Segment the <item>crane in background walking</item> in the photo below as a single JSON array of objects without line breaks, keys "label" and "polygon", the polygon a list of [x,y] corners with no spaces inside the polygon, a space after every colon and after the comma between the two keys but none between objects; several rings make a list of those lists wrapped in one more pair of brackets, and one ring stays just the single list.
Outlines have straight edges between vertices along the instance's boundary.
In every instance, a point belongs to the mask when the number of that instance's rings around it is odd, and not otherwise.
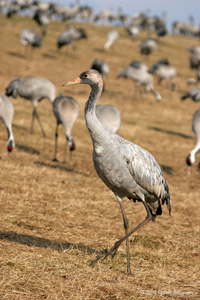
[{"label": "crane in background walking", "polygon": [[6,89],[6,95],[15,98],[19,96],[28,100],[32,102],[33,108],[32,118],[31,131],[29,132],[33,133],[34,123],[35,116],[37,119],[43,135],[44,137],[46,136],[41,122],[38,114],[37,109],[38,102],[45,98],[49,99],[52,103],[55,98],[55,85],[50,81],[45,78],[37,77],[27,77],[25,78],[16,78],[10,82],[10,83]]}]

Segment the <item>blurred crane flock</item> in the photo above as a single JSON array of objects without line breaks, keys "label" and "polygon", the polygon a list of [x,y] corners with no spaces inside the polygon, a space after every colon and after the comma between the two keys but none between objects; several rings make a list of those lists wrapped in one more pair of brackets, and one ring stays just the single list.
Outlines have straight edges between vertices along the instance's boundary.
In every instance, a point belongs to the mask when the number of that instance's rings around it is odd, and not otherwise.
[{"label": "blurred crane flock", "polygon": [[[199,233],[200,163],[197,156],[200,151],[200,120],[199,116],[200,90],[199,82],[200,62],[200,27],[191,20],[186,23],[175,19],[171,31],[166,24],[167,16],[150,16],[144,12],[130,16],[108,9],[97,14],[91,7],[78,3],[68,6],[30,0],[20,0],[6,1],[0,0],[0,42],[1,46],[0,67],[0,162],[1,168],[0,201],[1,226],[0,231],[0,297],[5,300],[28,299],[85,299],[119,300],[154,299],[199,299],[199,271],[197,261],[199,257]],[[100,121],[123,138],[144,148],[154,156],[161,166],[170,191],[173,214],[168,215],[167,207],[163,207],[163,214],[130,237],[130,255],[132,274],[126,274],[126,243],[121,244],[115,257],[99,260],[124,233],[120,208],[113,194],[99,178],[95,171],[92,159],[92,143],[85,124],[84,109],[90,90],[88,86],[62,87],[63,83],[73,79],[83,72],[92,68],[102,74],[104,88],[96,112]],[[123,199],[130,229],[140,223],[146,216],[141,203]]]}]

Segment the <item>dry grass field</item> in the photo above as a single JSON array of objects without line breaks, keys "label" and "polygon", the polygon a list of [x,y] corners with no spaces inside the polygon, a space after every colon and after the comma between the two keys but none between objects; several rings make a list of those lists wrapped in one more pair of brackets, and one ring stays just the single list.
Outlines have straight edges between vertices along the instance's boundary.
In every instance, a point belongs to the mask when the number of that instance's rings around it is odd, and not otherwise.
[{"label": "dry grass field", "polygon": [[[39,33],[39,27],[29,18],[16,16],[9,20],[0,14],[0,90],[3,94],[7,86],[14,77],[39,76],[44,77],[55,83],[57,96],[60,92],[76,98],[80,106],[80,115],[72,130],[77,148],[71,161],[63,162],[65,140],[63,128],[60,127],[58,162],[52,162],[54,154],[54,138],[56,123],[50,102],[46,99],[39,103],[38,109],[47,137],[43,138],[39,127],[36,122],[34,134],[30,134],[32,107],[31,103],[22,98],[12,99],[15,110],[13,125],[16,146],[9,159],[6,148],[7,134],[4,125],[0,122],[0,166],[1,170],[0,197],[0,299],[5,300],[65,299],[70,300],[104,299],[108,300],[173,299],[199,299],[199,228],[200,174],[198,170],[198,158],[192,168],[191,175],[187,177],[186,157],[196,143],[191,127],[193,113],[199,108],[199,104],[187,99],[183,104],[180,100],[181,94],[191,88],[185,83],[188,77],[195,76],[195,72],[189,68],[189,56],[188,47],[199,44],[199,39],[169,35],[160,40],[156,50],[148,59],[141,56],[136,45],[126,34],[123,28],[118,28],[120,38],[114,47],[107,52],[102,52],[106,32],[112,27],[89,24],[76,25],[85,28],[88,34],[88,39],[79,41],[75,51],[70,47],[58,51],[55,46],[58,35],[65,30],[65,24],[55,21],[51,22],[41,48],[27,54],[19,39],[19,31],[25,27],[35,28]],[[172,214],[170,218],[166,205],[163,209],[163,214],[131,237],[131,275],[126,275],[126,253],[125,242],[121,245],[114,259],[109,258],[98,262],[93,268],[89,265],[96,257],[100,251],[110,248],[124,233],[120,208],[113,194],[101,181],[96,174],[92,160],[92,143],[85,125],[84,114],[84,106],[90,91],[90,87],[82,85],[62,88],[60,84],[74,79],[83,71],[89,69],[94,58],[104,59],[110,65],[110,72],[107,78],[105,91],[98,104],[111,104],[117,107],[121,113],[122,122],[119,135],[141,146],[153,154],[162,167],[170,189],[172,205]],[[117,73],[134,59],[142,60],[149,66],[162,57],[168,57],[171,63],[177,70],[177,91],[171,92],[164,82],[161,87],[155,82],[155,87],[163,96],[162,102],[158,103],[151,94],[134,95],[134,82],[126,79],[116,79]],[[131,228],[144,219],[147,214],[141,204],[124,199],[124,203]],[[147,37],[147,32],[140,32],[140,39]]]}]

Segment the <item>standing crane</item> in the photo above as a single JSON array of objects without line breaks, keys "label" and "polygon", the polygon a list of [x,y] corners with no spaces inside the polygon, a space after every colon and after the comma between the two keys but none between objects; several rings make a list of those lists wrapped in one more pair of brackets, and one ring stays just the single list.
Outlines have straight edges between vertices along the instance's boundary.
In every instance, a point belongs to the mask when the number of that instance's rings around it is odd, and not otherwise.
[{"label": "standing crane", "polygon": [[155,40],[151,38],[149,38],[144,40],[143,40],[140,45],[140,52],[142,55],[146,55],[148,56],[155,51],[157,45]]},{"label": "standing crane", "polygon": [[33,50],[33,48],[37,48],[41,47],[42,40],[42,36],[38,34],[35,30],[29,28],[25,28],[21,30],[20,34],[20,38],[21,42],[23,45],[28,47],[29,45]]},{"label": "standing crane", "polygon": [[64,162],[66,162],[67,143],[69,145],[70,153],[70,157],[72,160],[72,151],[74,151],[76,147],[75,146],[75,142],[72,136],[71,135],[71,130],[74,124],[78,117],[79,113],[79,106],[77,102],[74,98],[60,94],[53,102],[53,112],[57,121],[57,123],[55,135],[55,153],[53,161],[57,161],[57,149],[58,129],[59,125],[62,124],[64,128],[66,137],[66,143],[64,155]]},{"label": "standing crane", "polygon": [[171,66],[168,60],[168,59],[165,58],[158,61],[154,64],[153,64],[149,70],[149,73],[154,74],[156,75],[158,79],[158,83],[161,84],[163,80],[170,82],[171,86],[171,90],[174,91],[176,90],[175,78],[177,74],[175,68]]},{"label": "standing crane", "polygon": [[[142,64],[140,65],[139,63],[137,67],[133,66],[135,67],[132,66],[134,62],[132,62],[130,66],[126,67],[119,72],[117,76],[117,78],[121,78],[119,77],[125,78],[129,78],[133,80],[136,84],[136,87],[139,88],[143,87],[144,88],[146,92],[150,92],[153,94],[157,101],[161,101],[163,99],[162,98],[159,92],[154,89],[153,76],[146,70],[146,66]],[[135,90],[135,95],[137,91],[138,90]]]},{"label": "standing crane", "polygon": [[[166,203],[170,214],[171,210],[170,194],[168,186],[163,175],[161,167],[151,154],[139,146],[124,139],[104,126],[98,119],[96,115],[96,104],[102,92],[103,86],[103,80],[101,75],[95,70],[90,70],[80,74],[74,81],[70,81],[62,85],[83,84],[88,84],[91,88],[91,92],[88,100],[85,106],[85,117],[86,125],[89,131],[93,144],[93,162],[98,175],[102,180],[115,195],[120,205],[125,229],[125,236],[118,240],[110,250],[106,254],[104,259],[110,255],[114,256],[122,242],[126,239],[127,259],[127,272],[130,273],[129,238],[132,234],[151,220],[154,221],[157,215],[162,215],[162,209],[161,204]],[[123,202],[124,197],[140,202],[144,205],[147,215],[144,221],[129,231],[129,223],[124,209]]]},{"label": "standing crane", "polygon": [[12,152],[13,149],[15,145],[14,140],[14,138],[12,130],[12,121],[14,113],[14,108],[12,103],[8,97],[1,93],[0,94],[0,118],[5,125],[8,135],[7,147],[8,153]]},{"label": "standing crane", "polygon": [[186,158],[186,162],[188,166],[188,175],[190,174],[190,170],[192,165],[194,164],[195,160],[195,158],[196,154],[200,152],[200,110],[198,110],[194,113],[192,123],[192,129],[195,134],[196,138],[196,145],[195,147]]},{"label": "standing crane", "polygon": [[104,46],[104,50],[108,50],[118,39],[119,37],[119,35],[118,31],[117,31],[113,29],[114,30],[110,30],[107,34],[107,40]]},{"label": "standing crane", "polygon": [[76,28],[72,26],[68,26],[68,29],[60,34],[57,40],[57,48],[59,49],[66,45],[73,44],[78,40],[87,38],[87,34],[85,30],[81,28]]},{"label": "standing crane", "polygon": [[45,78],[37,77],[27,77],[25,78],[16,78],[10,82],[10,83],[6,89],[6,95],[15,98],[19,96],[28,100],[32,102],[33,108],[32,118],[31,131],[29,132],[33,133],[34,123],[35,116],[37,119],[43,135],[44,137],[46,136],[41,122],[38,114],[37,109],[38,102],[45,98],[49,99],[52,103],[55,98],[55,85],[51,82]]}]

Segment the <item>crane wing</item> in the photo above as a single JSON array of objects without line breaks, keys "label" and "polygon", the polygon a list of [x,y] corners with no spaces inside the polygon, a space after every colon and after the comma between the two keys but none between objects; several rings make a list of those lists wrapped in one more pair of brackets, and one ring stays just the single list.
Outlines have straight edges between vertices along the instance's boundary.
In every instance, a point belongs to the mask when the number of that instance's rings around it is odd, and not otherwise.
[{"label": "crane wing", "polygon": [[124,155],[125,160],[129,171],[130,173],[133,177],[137,184],[150,193],[162,199],[165,198],[166,194],[166,183],[160,166],[152,155],[148,152],[142,148],[136,145],[134,145],[134,147],[131,152],[128,151],[127,155]]}]

